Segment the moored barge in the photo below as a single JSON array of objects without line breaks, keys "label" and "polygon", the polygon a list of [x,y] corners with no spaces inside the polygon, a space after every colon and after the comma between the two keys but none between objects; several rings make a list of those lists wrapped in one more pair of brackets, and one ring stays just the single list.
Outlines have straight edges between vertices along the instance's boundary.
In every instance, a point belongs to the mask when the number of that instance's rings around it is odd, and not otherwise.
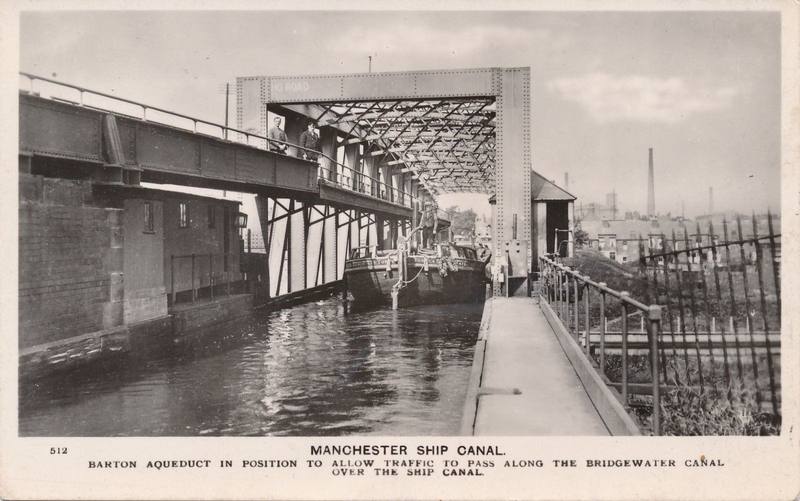
[{"label": "moored barge", "polygon": [[408,254],[403,251],[403,245],[398,246],[400,250],[377,250],[365,247],[354,249],[345,264],[345,276],[348,288],[357,302],[381,304],[392,303],[395,308],[418,304],[453,303],[478,301],[484,298],[486,279],[485,271],[486,261],[480,259],[474,248],[451,244],[436,244],[430,249],[424,249]]}]

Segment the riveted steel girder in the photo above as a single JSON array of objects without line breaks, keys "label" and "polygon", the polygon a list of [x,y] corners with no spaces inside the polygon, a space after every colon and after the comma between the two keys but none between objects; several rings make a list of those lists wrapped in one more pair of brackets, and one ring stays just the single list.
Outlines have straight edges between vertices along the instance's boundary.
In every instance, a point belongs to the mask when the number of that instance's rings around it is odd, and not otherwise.
[{"label": "riveted steel girder", "polygon": [[[341,140],[346,144],[367,144],[367,157],[381,158],[381,164],[395,167],[418,180],[428,193],[466,192],[495,193],[496,199],[495,246],[514,240],[527,243],[526,251],[531,248],[530,166],[530,68],[488,68],[484,69],[274,77],[250,77],[252,84],[260,86],[262,103],[285,105],[313,104],[325,108],[325,122],[338,125],[352,124],[351,134]],[[527,287],[527,255],[518,262],[505,264],[516,283],[509,282],[505,292],[514,294]],[[501,247],[496,247],[494,255],[501,260]],[[495,293],[500,294],[500,284],[496,284]]]}]

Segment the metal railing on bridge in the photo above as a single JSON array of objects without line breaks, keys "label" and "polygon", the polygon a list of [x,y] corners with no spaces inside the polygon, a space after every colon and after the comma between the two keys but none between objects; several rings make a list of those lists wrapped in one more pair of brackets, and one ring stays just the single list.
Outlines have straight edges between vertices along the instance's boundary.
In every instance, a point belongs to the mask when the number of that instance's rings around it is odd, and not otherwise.
[{"label": "metal railing on bridge", "polygon": [[705,235],[698,224],[692,239],[686,230],[682,238],[663,238],[656,242],[640,240],[638,276],[635,266],[616,277],[614,283],[636,289],[637,299],[547,257],[539,258],[542,281],[541,296],[549,302],[565,327],[583,347],[585,353],[608,384],[620,391],[623,405],[635,410],[643,425],[659,436],[667,419],[667,434],[722,434],[727,433],[774,434],[780,431],[781,412],[780,355],[780,234],[774,231],[773,216],[766,216],[766,235],[759,236],[758,221],[752,217],[752,233],[746,237],[741,218],[736,221],[735,239],[729,239],[728,224],[723,220],[720,241],[711,222]]},{"label": "metal railing on bridge", "polygon": [[[19,75],[29,80],[29,88],[20,90],[29,94],[42,96],[42,84],[53,86],[57,89],[66,89],[77,94],[72,98],[55,96],[51,89],[50,99],[96,110],[114,113],[132,118],[177,128],[227,141],[230,141],[261,149],[268,149],[270,145],[284,145],[326,160],[337,168],[333,169],[319,165],[319,178],[327,180],[343,188],[411,208],[416,204],[422,207],[424,200],[386,182],[339,162],[335,159],[319,151],[303,147],[299,145],[270,138],[253,132],[245,131],[105,93],[23,72]],[[132,115],[138,107],[141,112],[141,116]],[[447,219],[447,214],[440,210],[440,217]],[[134,108],[121,109],[121,105],[127,105]],[[314,159],[308,161],[318,163]]]},{"label": "metal railing on bridge", "polygon": [[[547,257],[540,257],[540,271],[543,283],[539,295],[550,303],[554,311],[566,328],[579,344],[583,345],[585,356],[591,360],[601,374],[605,373],[607,349],[607,316],[609,301],[615,300],[622,312],[622,327],[620,347],[620,378],[623,405],[630,405],[629,367],[630,357],[628,349],[629,335],[628,314],[637,310],[645,319],[647,343],[645,347],[649,364],[649,388],[653,404],[651,427],[655,435],[661,435],[660,414],[660,401],[658,345],[658,334],[661,329],[661,307],[657,305],[647,305],[630,297],[630,293],[617,291],[608,287],[606,283],[592,281],[589,276],[585,276]],[[597,305],[598,311],[592,308]]]}]

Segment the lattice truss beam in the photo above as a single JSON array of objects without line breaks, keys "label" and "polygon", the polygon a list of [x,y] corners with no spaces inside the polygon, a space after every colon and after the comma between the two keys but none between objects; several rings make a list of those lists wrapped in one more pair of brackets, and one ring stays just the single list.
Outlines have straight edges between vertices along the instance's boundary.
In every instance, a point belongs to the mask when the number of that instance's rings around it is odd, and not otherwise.
[{"label": "lattice truss beam", "polygon": [[433,194],[463,192],[494,194],[495,176],[495,118],[496,110],[494,98],[449,98],[444,99],[327,103],[322,104],[325,111],[319,120],[320,125],[336,125],[350,127],[350,137],[342,141],[342,145],[365,143],[365,156],[385,155],[385,165],[399,168],[402,173],[410,173]]}]

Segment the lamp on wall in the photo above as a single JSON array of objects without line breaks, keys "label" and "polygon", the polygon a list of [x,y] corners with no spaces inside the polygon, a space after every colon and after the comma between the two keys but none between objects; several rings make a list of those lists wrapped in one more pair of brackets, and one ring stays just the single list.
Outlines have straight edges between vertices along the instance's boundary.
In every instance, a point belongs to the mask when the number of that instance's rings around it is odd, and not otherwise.
[{"label": "lamp on wall", "polygon": [[248,217],[247,213],[240,212],[236,212],[234,220],[233,218],[234,227],[239,229],[247,227]]}]

